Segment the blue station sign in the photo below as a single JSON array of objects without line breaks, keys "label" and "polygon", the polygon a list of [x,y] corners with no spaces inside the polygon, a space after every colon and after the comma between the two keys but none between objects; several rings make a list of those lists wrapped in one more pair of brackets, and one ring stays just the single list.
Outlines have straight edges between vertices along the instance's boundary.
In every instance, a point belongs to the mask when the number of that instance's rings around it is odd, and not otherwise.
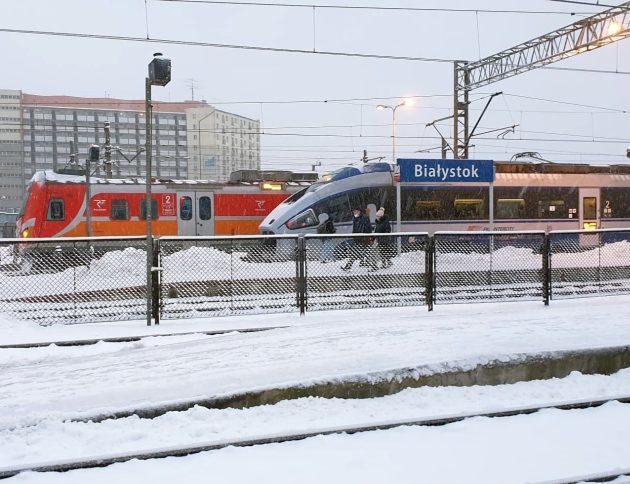
[{"label": "blue station sign", "polygon": [[396,159],[400,169],[400,182],[427,182],[438,183],[461,182],[494,182],[494,171],[493,160],[447,159]]}]

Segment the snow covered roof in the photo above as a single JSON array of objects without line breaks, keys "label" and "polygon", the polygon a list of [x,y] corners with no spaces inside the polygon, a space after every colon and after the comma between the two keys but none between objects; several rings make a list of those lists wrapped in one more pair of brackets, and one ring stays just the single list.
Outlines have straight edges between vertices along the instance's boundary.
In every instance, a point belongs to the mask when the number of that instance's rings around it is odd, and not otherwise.
[{"label": "snow covered roof", "polygon": [[[58,173],[52,170],[37,171],[31,179],[31,183],[35,182],[44,183],[48,182],[59,183],[85,183],[87,178],[83,175],[74,175]],[[249,186],[258,186],[260,181],[220,182],[216,180],[165,179],[159,178],[153,178],[153,185],[167,184],[182,185],[220,185]],[[114,185],[129,184],[137,185],[140,184],[146,184],[146,178],[113,178],[107,179],[97,176],[91,176],[90,179],[91,184],[110,184]],[[288,186],[307,186],[312,183],[308,181],[290,181],[282,183]]]}]

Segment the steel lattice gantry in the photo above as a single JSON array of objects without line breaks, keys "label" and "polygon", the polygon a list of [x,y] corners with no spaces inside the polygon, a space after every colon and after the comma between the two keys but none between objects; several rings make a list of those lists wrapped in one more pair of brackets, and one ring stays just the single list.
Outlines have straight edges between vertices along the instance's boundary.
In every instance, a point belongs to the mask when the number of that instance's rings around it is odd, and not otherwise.
[{"label": "steel lattice gantry", "polygon": [[570,25],[475,62],[456,61],[454,65],[454,138],[453,149],[455,158],[467,159],[469,143],[469,93],[473,89],[586,52],[602,47],[630,36],[630,2],[624,2],[618,6],[578,21]]}]

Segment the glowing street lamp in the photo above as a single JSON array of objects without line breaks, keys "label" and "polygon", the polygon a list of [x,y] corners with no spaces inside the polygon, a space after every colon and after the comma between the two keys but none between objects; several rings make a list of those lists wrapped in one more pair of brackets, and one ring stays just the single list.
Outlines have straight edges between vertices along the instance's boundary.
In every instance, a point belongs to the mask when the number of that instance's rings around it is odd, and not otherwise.
[{"label": "glowing street lamp", "polygon": [[[413,104],[413,100],[409,98],[405,98],[398,105],[392,106],[380,104],[376,107],[379,110],[391,109],[392,113],[392,163],[396,166],[396,120],[395,115],[397,109],[403,106],[410,106]],[[397,225],[396,230],[401,233],[401,196],[400,177],[396,184],[396,203]]]}]

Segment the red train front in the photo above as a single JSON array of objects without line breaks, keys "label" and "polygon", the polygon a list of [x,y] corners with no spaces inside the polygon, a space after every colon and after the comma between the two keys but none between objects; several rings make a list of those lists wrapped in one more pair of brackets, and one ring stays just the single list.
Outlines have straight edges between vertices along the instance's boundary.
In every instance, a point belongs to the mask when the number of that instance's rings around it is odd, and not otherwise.
[{"label": "red train front", "polygon": [[[86,209],[86,185],[84,176],[60,174],[52,171],[36,172],[28,187],[24,204],[17,222],[17,235],[22,238],[45,237],[108,236],[125,236],[142,235],[146,234],[146,200],[144,179],[110,179],[92,178],[90,185],[89,215]],[[308,186],[311,182],[301,177],[294,181],[256,181],[223,183],[177,180],[157,180],[152,185],[152,204],[153,233],[157,236],[178,235],[234,235],[257,234],[260,222],[279,204],[290,195]]]}]

